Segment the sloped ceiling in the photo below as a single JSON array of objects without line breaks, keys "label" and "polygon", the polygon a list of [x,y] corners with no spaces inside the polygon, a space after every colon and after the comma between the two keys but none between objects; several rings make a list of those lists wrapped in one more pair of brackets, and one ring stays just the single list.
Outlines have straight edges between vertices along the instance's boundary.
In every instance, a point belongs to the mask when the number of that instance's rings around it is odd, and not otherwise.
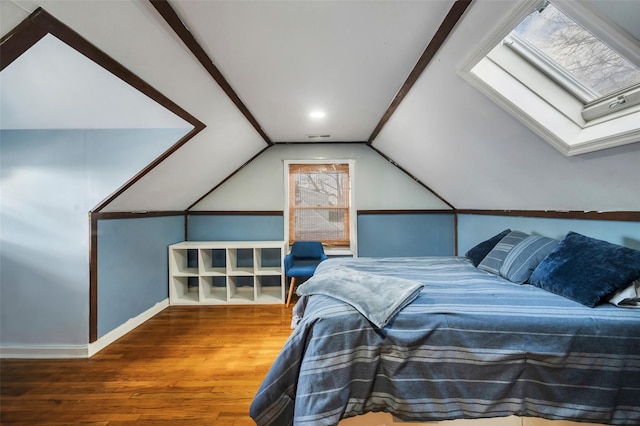
[{"label": "sloped ceiling", "polygon": [[[397,1],[172,1],[158,3],[168,4],[252,116],[246,116],[153,5],[147,1],[0,1],[3,36],[39,5],[204,123],[207,127],[110,203],[103,211],[183,210],[274,142],[309,142],[308,134],[330,134],[325,140],[338,142],[367,141],[455,2],[451,0]],[[456,73],[457,68],[516,4],[517,0],[475,0],[371,145],[459,209],[594,210],[640,210],[640,143],[571,158],[562,155],[465,83]],[[632,2],[591,0],[599,10],[637,36],[637,20],[629,20],[625,8]],[[313,121],[308,114],[316,108],[326,111],[324,119]]]}]

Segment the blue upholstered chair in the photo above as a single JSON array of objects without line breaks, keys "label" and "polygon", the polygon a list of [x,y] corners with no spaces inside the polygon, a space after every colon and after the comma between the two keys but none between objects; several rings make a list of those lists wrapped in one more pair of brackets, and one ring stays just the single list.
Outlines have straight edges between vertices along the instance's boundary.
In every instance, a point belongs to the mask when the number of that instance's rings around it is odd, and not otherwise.
[{"label": "blue upholstered chair", "polygon": [[285,275],[291,279],[286,306],[289,306],[296,283],[296,278],[307,278],[313,275],[318,264],[327,258],[321,242],[317,241],[295,241],[292,246],[290,253],[285,256],[284,263]]}]

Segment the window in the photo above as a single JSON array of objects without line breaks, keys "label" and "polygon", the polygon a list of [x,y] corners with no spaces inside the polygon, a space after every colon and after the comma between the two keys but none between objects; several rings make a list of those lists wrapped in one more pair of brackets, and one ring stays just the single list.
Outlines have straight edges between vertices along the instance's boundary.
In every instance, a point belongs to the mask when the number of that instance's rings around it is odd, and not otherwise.
[{"label": "window", "polygon": [[[610,25],[578,2],[562,2],[562,10],[547,1],[540,2],[525,1],[502,23],[497,32],[489,37],[460,70],[461,76],[491,98],[548,142],[568,156],[638,141],[640,130],[640,50],[629,37]],[[617,50],[602,42],[601,37],[616,45]],[[592,27],[597,29],[598,37],[591,31]],[[631,58],[621,54],[618,50],[628,54]],[[585,23],[591,23],[587,29]]]},{"label": "window", "polygon": [[587,120],[608,114],[612,108],[624,109],[640,103],[640,98],[634,103],[627,101],[628,91],[640,88],[640,69],[597,38],[582,26],[551,4],[545,2],[542,7],[528,16],[505,38],[504,43],[510,47],[559,84],[586,104],[616,95],[607,106],[607,110],[601,110],[596,116],[583,113],[583,118]]},{"label": "window", "polygon": [[351,199],[352,162],[332,162],[326,161],[315,163],[288,163],[285,168],[287,175],[287,192],[288,206],[287,210],[288,232],[288,240],[290,244],[297,240],[319,240],[328,248],[346,248],[353,249],[354,243],[352,239],[354,224],[353,216],[351,212]]}]

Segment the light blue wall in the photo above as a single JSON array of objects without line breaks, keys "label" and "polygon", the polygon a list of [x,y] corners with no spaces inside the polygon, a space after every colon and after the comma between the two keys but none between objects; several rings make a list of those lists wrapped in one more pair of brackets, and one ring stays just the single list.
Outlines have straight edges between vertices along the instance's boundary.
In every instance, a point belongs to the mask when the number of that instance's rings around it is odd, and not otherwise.
[{"label": "light blue wall", "polygon": [[454,214],[364,214],[358,216],[358,255],[374,257],[427,256],[450,256],[454,254]]},{"label": "light blue wall", "polygon": [[458,218],[458,254],[463,255],[470,248],[505,229],[519,230],[525,232],[560,239],[570,231],[576,232],[590,237],[607,241],[635,249],[640,250],[640,223],[636,222],[568,219],[538,218],[461,214]]},{"label": "light blue wall", "polygon": [[284,241],[284,219],[282,215],[192,215],[188,217],[188,239],[194,241]]},{"label": "light blue wall", "polygon": [[94,129],[86,130],[0,130],[0,181],[2,193],[0,199],[0,345],[79,345],[88,343],[89,293],[89,211],[184,135],[185,129],[163,129],[117,130]]},{"label": "light blue wall", "polygon": [[152,217],[144,218],[99,220],[98,225],[98,338],[162,301],[168,298],[168,245],[184,240],[184,216],[172,216],[170,217]]},{"label": "light blue wall", "polygon": [[88,337],[88,234],[89,224],[87,215],[90,205],[86,192],[85,141],[83,131],[2,131],[0,145],[1,152],[0,163],[2,192],[0,210],[0,335],[2,344],[78,344],[86,342]]},{"label": "light blue wall", "polygon": [[[358,256],[421,256],[454,255],[454,221],[453,214],[437,214],[417,213],[415,214],[366,214],[358,216]],[[284,224],[282,215],[218,215],[189,215],[188,228],[189,240],[239,241],[246,240],[284,240]]]}]

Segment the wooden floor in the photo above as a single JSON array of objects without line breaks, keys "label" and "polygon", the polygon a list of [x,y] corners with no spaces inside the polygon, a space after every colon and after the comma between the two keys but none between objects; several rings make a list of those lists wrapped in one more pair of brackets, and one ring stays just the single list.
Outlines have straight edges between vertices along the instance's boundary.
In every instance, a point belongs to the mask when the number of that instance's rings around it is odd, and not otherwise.
[{"label": "wooden floor", "polygon": [[249,406],[262,380],[290,333],[291,309],[280,305],[254,305],[246,306],[170,307],[89,359],[59,360],[32,360],[0,359],[0,424],[5,425],[204,425],[227,426],[256,425],[248,415]]}]

